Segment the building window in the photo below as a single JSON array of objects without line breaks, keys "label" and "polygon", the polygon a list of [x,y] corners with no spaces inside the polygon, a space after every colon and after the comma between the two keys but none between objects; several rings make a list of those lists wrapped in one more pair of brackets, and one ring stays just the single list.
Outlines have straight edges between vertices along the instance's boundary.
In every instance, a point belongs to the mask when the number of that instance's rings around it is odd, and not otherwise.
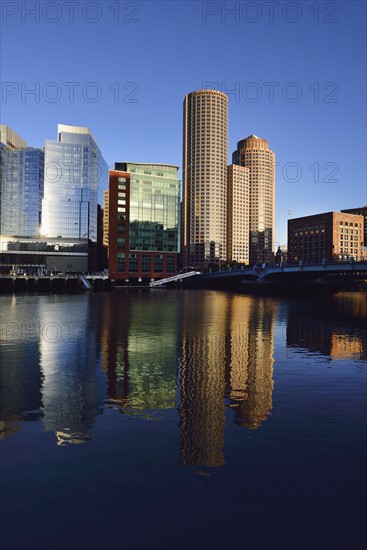
[{"label": "building window", "polygon": [[157,273],[162,273],[163,269],[163,255],[155,255],[154,258],[154,271]]},{"label": "building window", "polygon": [[123,253],[118,253],[117,256],[117,271],[120,272],[124,272],[125,270],[125,254]]},{"label": "building window", "polygon": [[129,257],[129,272],[138,272],[138,255],[136,254],[130,254]]},{"label": "building window", "polygon": [[151,269],[151,256],[147,254],[143,254],[142,257],[142,269],[143,273],[150,273]]},{"label": "building window", "polygon": [[170,255],[168,255],[167,258],[167,272],[170,273],[174,273],[175,271],[175,257]]},{"label": "building window", "polygon": [[118,183],[126,183],[126,178],[124,177],[118,177]]}]

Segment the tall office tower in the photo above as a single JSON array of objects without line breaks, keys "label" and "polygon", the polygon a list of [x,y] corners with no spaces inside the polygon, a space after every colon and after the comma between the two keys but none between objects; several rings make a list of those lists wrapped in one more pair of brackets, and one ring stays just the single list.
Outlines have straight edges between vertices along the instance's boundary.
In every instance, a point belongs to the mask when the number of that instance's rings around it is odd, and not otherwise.
[{"label": "tall office tower", "polygon": [[86,239],[97,242],[97,204],[103,188],[108,184],[108,167],[89,128],[58,125],[58,142],[46,140],[45,145],[45,173],[44,196],[42,203],[42,235],[49,237],[54,237]]},{"label": "tall office tower", "polygon": [[249,168],[232,164],[228,168],[228,189],[227,200],[228,204],[227,225],[227,260],[247,264],[249,263]]},{"label": "tall office tower", "polygon": [[217,263],[222,260],[226,260],[227,250],[227,174],[228,152],[228,96],[222,92],[214,90],[199,90],[186,95],[184,102],[183,161],[182,231],[181,248],[184,265],[203,266],[211,262]]},{"label": "tall office tower", "polygon": [[44,150],[27,147],[27,143],[8,126],[2,125],[0,129],[1,134],[0,139],[0,234],[8,236],[37,237],[39,233],[41,205],[43,195],[44,171]]},{"label": "tall office tower", "polygon": [[272,258],[272,252],[274,237],[275,213],[275,153],[269,149],[267,140],[252,135],[238,142],[237,149],[233,154],[232,158],[233,164],[244,166],[249,168],[250,207],[249,212],[250,247],[249,256],[250,263],[255,263],[270,262]]}]

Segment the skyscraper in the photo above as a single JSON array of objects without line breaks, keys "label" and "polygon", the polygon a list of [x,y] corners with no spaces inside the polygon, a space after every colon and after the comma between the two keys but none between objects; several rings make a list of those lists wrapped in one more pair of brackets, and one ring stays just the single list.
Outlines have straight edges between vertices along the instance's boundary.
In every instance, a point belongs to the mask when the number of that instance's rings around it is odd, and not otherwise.
[{"label": "skyscraper", "polygon": [[184,102],[183,157],[182,233],[182,252],[184,265],[202,266],[212,262],[216,263],[227,258],[227,187],[228,139],[228,96],[222,92],[214,90],[199,90],[186,95]]},{"label": "skyscraper", "polygon": [[44,172],[44,150],[27,147],[27,143],[10,128],[5,125],[0,125],[0,234],[6,236],[16,236],[37,237],[39,233],[41,206],[43,194]]},{"label": "skyscraper", "polygon": [[87,239],[97,242],[97,204],[103,188],[108,184],[108,167],[89,128],[58,125],[58,142],[46,140],[45,145],[45,174],[44,197],[42,204],[42,235],[49,237],[57,237],[77,239]]},{"label": "skyscraper", "polygon": [[249,218],[250,246],[249,257],[250,263],[271,262],[274,235],[275,215],[275,153],[269,149],[268,141],[251,134],[250,136],[245,139],[238,142],[237,149],[232,155],[233,164],[248,167],[249,171]]},{"label": "skyscraper", "polygon": [[230,262],[234,261],[245,264],[249,264],[249,169],[245,167],[232,164],[228,168],[228,194],[227,199],[228,207],[227,224],[228,228],[227,237],[227,260]]}]

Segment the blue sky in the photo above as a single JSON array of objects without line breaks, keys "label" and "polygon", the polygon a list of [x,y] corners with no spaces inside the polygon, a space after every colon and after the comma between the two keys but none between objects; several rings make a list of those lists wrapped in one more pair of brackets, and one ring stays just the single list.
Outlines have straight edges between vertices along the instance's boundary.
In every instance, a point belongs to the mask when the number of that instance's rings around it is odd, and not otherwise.
[{"label": "blue sky", "polygon": [[277,157],[276,198],[276,242],[285,243],[288,212],[294,217],[319,212],[365,205],[367,201],[366,168],[366,2],[230,2],[172,1],[34,2],[2,2],[1,25],[1,122],[9,125],[33,146],[42,147],[45,139],[56,139],[57,123],[86,126],[90,127],[110,167],[116,161],[157,162],[182,165],[182,104],[185,93],[204,87],[205,83],[229,93],[229,161],[238,141],[253,133],[268,140]]}]

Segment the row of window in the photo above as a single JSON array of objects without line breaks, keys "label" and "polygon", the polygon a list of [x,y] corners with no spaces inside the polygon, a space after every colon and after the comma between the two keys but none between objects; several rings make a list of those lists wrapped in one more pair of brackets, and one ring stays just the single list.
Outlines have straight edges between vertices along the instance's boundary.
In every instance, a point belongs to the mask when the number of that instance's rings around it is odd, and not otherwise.
[{"label": "row of window", "polygon": [[345,222],[341,221],[339,223],[340,226],[345,225],[343,226],[348,226],[348,225],[352,227],[355,226],[353,227],[358,227],[358,223],[354,222],[350,222],[346,221]]},{"label": "row of window", "polygon": [[[341,234],[345,233],[343,234],[348,234],[349,231],[346,227],[345,229],[341,228],[340,229],[341,238],[344,236]],[[354,232],[355,235],[358,235],[358,229],[355,229]],[[353,234],[353,229],[350,229],[350,234]]]},{"label": "row of window", "polygon": [[[126,266],[128,269],[129,273],[138,273],[138,261],[139,259],[138,254],[130,254],[126,257],[125,253],[117,253],[117,270],[120,274],[126,272]],[[163,255],[157,253],[152,259],[152,255],[142,254],[142,273],[149,273],[153,272],[158,273],[163,273]],[[175,273],[175,256],[166,256],[166,271],[169,273]]]}]

